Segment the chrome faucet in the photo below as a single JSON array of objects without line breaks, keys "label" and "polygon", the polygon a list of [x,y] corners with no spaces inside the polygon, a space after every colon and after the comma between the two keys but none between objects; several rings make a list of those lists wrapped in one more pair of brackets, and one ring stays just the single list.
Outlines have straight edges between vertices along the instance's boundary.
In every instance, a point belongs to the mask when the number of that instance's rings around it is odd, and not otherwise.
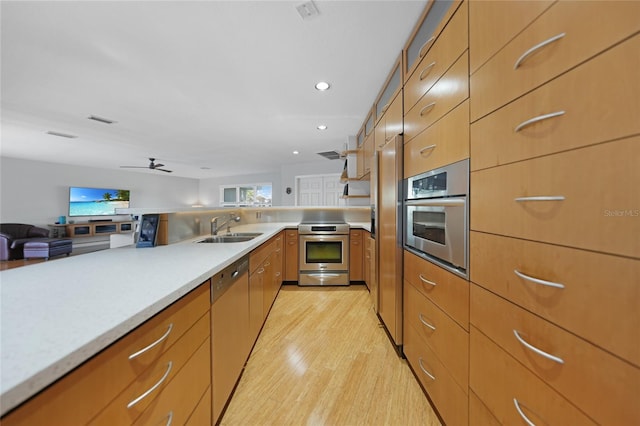
[{"label": "chrome faucet", "polygon": [[213,217],[211,220],[211,235],[213,236],[217,235],[219,228],[220,228],[226,225],[227,227],[227,233],[231,233],[231,221],[240,222],[241,218],[234,213],[236,212],[232,212],[226,220],[219,225],[218,222],[219,217]]}]

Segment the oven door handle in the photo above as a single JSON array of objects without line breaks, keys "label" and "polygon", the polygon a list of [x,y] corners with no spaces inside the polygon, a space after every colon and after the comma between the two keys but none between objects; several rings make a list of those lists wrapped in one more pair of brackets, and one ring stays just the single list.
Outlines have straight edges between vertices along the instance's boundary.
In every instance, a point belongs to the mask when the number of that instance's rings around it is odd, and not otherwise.
[{"label": "oven door handle", "polygon": [[333,278],[341,276],[339,275],[341,274],[331,273],[310,273],[305,275],[316,278],[324,278],[329,277]]},{"label": "oven door handle", "polygon": [[437,199],[429,200],[431,199],[411,200],[406,200],[405,203],[408,206],[436,206],[447,207],[464,206],[466,203],[466,198],[452,198],[450,199]]}]

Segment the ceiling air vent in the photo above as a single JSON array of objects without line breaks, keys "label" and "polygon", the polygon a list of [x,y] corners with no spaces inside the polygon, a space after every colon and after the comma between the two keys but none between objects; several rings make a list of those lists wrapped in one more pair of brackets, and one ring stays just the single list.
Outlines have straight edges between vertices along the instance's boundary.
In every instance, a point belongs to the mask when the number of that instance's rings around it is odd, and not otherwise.
[{"label": "ceiling air vent", "polygon": [[319,12],[313,1],[309,1],[296,6],[296,8],[303,20],[311,19],[319,15]]},{"label": "ceiling air vent", "polygon": [[330,160],[334,160],[342,158],[341,157],[340,153],[339,153],[336,151],[326,151],[328,152],[323,152],[317,153],[317,154]]}]

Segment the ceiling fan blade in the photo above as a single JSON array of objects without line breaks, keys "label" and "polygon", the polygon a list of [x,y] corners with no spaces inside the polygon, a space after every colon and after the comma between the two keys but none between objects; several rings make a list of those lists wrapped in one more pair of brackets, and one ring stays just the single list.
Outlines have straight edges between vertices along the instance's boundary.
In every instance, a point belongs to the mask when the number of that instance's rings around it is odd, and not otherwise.
[{"label": "ceiling fan blade", "polygon": [[153,164],[153,163],[149,166],[152,168],[156,168],[165,166],[165,165],[160,163],[156,164]]},{"label": "ceiling fan blade", "polygon": [[138,168],[145,169],[149,167],[137,166],[120,166],[120,168]]},{"label": "ceiling fan blade", "polygon": [[165,169],[155,168],[155,170],[164,171],[162,172],[172,173],[172,171],[170,170]]}]

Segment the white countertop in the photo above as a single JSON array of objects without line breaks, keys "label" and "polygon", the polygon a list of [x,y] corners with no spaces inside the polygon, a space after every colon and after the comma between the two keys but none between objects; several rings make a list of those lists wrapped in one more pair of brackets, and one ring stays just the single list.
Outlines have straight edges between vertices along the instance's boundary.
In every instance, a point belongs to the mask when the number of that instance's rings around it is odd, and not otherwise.
[{"label": "white countertop", "polygon": [[[195,244],[199,237],[184,242],[151,248],[137,248],[130,246],[63,258],[0,272],[0,415],[4,414],[55,381],[189,292],[231,263],[247,254],[283,229],[297,226],[298,223],[267,223],[236,226],[232,229],[237,232],[264,232],[260,236],[246,243],[223,244]],[[351,227],[369,229],[369,223],[351,223]]]}]

